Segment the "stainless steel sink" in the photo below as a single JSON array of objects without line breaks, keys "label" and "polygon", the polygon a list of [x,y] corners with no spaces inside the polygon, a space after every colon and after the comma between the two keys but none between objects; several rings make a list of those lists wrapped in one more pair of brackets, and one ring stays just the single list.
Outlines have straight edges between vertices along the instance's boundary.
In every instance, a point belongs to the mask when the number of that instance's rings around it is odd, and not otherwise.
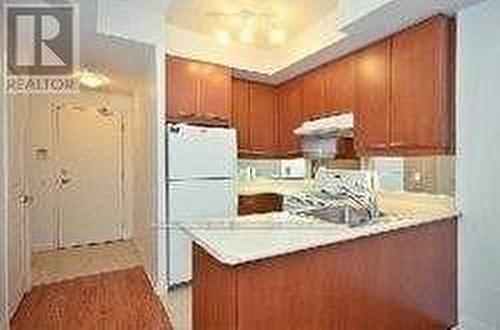
[{"label": "stainless steel sink", "polygon": [[[337,224],[345,224],[352,227],[358,226],[371,223],[369,215],[365,210],[346,205],[341,206],[329,206],[318,208],[314,208],[303,210],[297,212],[298,215],[309,216],[313,217],[329,222]],[[377,218],[381,218],[387,215],[383,213],[380,213]]]}]

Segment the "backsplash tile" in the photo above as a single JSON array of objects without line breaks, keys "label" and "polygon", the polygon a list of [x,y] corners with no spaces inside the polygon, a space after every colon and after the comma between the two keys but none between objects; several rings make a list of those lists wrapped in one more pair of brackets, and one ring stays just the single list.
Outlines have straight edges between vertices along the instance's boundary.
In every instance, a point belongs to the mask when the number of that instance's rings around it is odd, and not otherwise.
[{"label": "backsplash tile", "polygon": [[[455,196],[455,156],[417,156],[415,157],[372,157],[359,160],[328,159],[322,160],[305,160],[305,178],[311,178],[319,168],[324,167],[331,169],[358,170],[369,170],[377,172],[379,189],[390,191],[400,191],[417,192]],[[281,173],[283,160],[275,159],[262,160],[238,159],[239,180],[244,181],[259,178],[267,179],[280,177],[285,173]]]},{"label": "backsplash tile", "polygon": [[384,190],[416,192],[455,196],[455,156],[419,156],[417,157],[375,157],[364,159],[362,167],[374,171],[378,174],[380,188]]},{"label": "backsplash tile", "polygon": [[306,171],[306,160],[300,158],[295,159],[289,159],[285,160],[275,159],[262,160],[242,159],[238,159],[238,166],[239,180],[245,181],[260,178],[266,179],[275,178],[304,178]]}]

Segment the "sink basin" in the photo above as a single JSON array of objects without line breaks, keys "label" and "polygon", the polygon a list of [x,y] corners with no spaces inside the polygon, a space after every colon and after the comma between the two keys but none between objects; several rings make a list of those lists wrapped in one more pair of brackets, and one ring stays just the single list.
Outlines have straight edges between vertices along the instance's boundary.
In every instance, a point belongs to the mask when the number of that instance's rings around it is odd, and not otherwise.
[{"label": "sink basin", "polygon": [[[361,225],[370,223],[368,213],[362,209],[355,208],[351,206],[330,206],[326,207],[313,209],[302,210],[297,213],[298,215],[309,216],[317,218],[331,223],[340,224],[345,224],[353,227]],[[380,218],[387,216],[383,213],[378,213]]]}]

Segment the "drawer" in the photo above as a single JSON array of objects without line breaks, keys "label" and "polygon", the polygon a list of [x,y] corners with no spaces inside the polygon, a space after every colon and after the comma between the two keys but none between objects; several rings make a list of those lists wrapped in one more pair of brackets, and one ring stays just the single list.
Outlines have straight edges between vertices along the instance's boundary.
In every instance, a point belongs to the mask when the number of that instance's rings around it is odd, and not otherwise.
[{"label": "drawer", "polygon": [[267,194],[246,195],[240,195],[238,198],[238,215],[245,215],[257,213],[264,213],[282,211],[283,207],[283,197],[278,194]]}]

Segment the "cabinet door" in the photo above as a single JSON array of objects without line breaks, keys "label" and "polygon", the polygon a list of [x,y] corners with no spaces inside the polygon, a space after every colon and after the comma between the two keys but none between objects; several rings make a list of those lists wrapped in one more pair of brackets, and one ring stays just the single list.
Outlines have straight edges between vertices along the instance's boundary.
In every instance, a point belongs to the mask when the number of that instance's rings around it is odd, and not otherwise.
[{"label": "cabinet door", "polygon": [[196,115],[198,107],[198,97],[197,93],[198,87],[198,77],[197,72],[201,70],[201,65],[202,64],[174,57],[168,57],[167,60],[166,72],[167,78],[167,98],[166,102],[167,108],[167,118],[172,118],[176,119],[193,117]]},{"label": "cabinet door", "polygon": [[250,140],[252,151],[256,154],[268,155],[272,156],[276,152],[277,146],[277,96],[274,87],[258,83],[250,83],[249,91],[250,117]]},{"label": "cabinet door", "polygon": [[234,79],[232,83],[232,125],[237,129],[238,152],[247,152],[251,150],[250,139],[250,123],[249,100],[249,82],[242,80]]},{"label": "cabinet door", "polygon": [[303,114],[305,120],[309,120],[322,115],[327,109],[325,108],[324,89],[325,78],[324,76],[324,72],[321,68],[310,72],[303,76]]},{"label": "cabinet door", "polygon": [[354,66],[353,56],[349,56],[331,63],[325,67],[325,107],[328,111],[339,112],[353,112],[355,108],[355,97]]},{"label": "cabinet door", "polygon": [[356,90],[355,105],[355,143],[357,151],[384,151],[388,147],[389,129],[390,84],[390,40],[384,40],[365,49],[356,54],[355,62],[355,86]]},{"label": "cabinet door", "polygon": [[299,137],[293,133],[294,129],[300,126],[303,120],[302,109],[303,95],[301,79],[297,79],[284,83],[279,89],[279,137],[280,153],[284,156],[300,155],[301,150]]},{"label": "cabinet door", "polygon": [[434,18],[395,35],[392,40],[392,104],[391,147],[396,148],[427,149],[449,148],[450,140],[451,111],[450,106],[450,90],[452,83],[450,76],[450,67],[453,62],[450,58],[450,20],[442,15]]},{"label": "cabinet door", "polygon": [[200,74],[200,78],[201,82],[199,91],[200,95],[199,116],[206,119],[211,120],[224,121],[229,122],[231,114],[231,70],[226,67],[204,63]]}]

